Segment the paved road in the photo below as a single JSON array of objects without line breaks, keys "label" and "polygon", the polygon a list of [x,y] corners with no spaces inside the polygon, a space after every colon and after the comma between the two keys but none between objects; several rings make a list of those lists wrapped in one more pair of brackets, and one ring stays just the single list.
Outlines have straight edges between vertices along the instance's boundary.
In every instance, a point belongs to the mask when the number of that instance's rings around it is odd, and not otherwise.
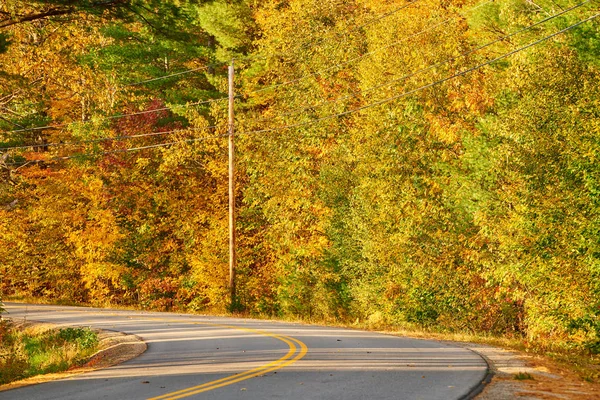
[{"label": "paved road", "polygon": [[465,398],[486,377],[487,365],[483,359],[469,350],[434,341],[418,340],[384,335],[371,332],[254,320],[86,308],[6,303],[10,318],[46,322],[67,326],[89,326],[139,335],[148,345],[148,350],[139,357],[114,367],[75,376],[71,378],[13,390],[0,393],[0,399],[48,400],[53,399],[152,399],[156,400],[182,398],[234,400],[275,399],[348,399],[405,399],[444,400]]}]

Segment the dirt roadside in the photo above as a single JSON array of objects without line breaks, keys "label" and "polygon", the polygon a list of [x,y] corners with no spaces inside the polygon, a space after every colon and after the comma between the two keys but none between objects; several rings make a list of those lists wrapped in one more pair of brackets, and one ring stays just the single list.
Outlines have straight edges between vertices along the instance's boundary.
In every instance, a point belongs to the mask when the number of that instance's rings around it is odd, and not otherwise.
[{"label": "dirt roadside", "polygon": [[489,364],[492,375],[491,382],[483,387],[483,391],[474,398],[478,400],[507,400],[511,399],[530,400],[589,400],[600,399],[600,384],[585,382],[573,372],[559,367],[543,358],[500,348],[477,344],[464,344],[468,348],[484,357]]},{"label": "dirt roadside", "polygon": [[46,374],[25,379],[0,386],[0,391],[3,391],[25,386],[47,382],[53,380],[66,378],[75,375],[105,368],[116,365],[134,358],[146,351],[147,347],[146,343],[138,337],[134,335],[128,335],[123,333],[103,330],[95,330],[98,334],[100,350],[93,355],[85,364],[60,373]]}]

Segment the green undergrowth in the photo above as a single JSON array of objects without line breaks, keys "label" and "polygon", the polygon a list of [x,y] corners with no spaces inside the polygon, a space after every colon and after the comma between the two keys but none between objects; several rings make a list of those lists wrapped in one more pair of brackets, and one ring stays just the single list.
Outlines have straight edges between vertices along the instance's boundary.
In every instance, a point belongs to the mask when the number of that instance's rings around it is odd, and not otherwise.
[{"label": "green undergrowth", "polygon": [[533,376],[531,374],[527,373],[520,372],[516,374],[515,373],[514,378],[516,380],[534,380]]},{"label": "green undergrowth", "polygon": [[0,384],[5,384],[38,375],[65,371],[82,363],[97,351],[99,342],[97,334],[88,328],[62,328],[58,329],[43,325],[36,325],[28,326],[15,324],[7,320],[0,320]]}]

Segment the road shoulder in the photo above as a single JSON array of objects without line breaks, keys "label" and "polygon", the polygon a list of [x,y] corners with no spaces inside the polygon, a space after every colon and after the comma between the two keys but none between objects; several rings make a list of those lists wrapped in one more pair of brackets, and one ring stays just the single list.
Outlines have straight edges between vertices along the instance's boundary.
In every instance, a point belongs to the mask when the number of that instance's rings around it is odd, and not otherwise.
[{"label": "road shoulder", "polygon": [[466,342],[465,347],[479,354],[488,362],[492,376],[491,380],[475,398],[477,400],[499,400],[512,399],[535,400],[559,399],[572,400],[584,400],[600,399],[600,385],[583,381],[573,372],[562,369],[542,358],[511,350]]}]

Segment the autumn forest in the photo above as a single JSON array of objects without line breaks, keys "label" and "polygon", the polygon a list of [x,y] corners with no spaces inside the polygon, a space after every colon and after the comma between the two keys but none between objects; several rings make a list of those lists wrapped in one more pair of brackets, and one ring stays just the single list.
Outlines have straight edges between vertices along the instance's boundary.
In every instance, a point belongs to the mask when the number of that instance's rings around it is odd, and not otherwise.
[{"label": "autumn forest", "polygon": [[[486,333],[600,352],[600,21],[598,0],[94,0],[4,0],[0,5],[0,298],[38,298],[57,302],[193,312],[229,312],[330,321],[357,321],[456,332]],[[235,65],[235,99],[237,243],[236,298],[229,299],[228,200],[228,67]]]}]

